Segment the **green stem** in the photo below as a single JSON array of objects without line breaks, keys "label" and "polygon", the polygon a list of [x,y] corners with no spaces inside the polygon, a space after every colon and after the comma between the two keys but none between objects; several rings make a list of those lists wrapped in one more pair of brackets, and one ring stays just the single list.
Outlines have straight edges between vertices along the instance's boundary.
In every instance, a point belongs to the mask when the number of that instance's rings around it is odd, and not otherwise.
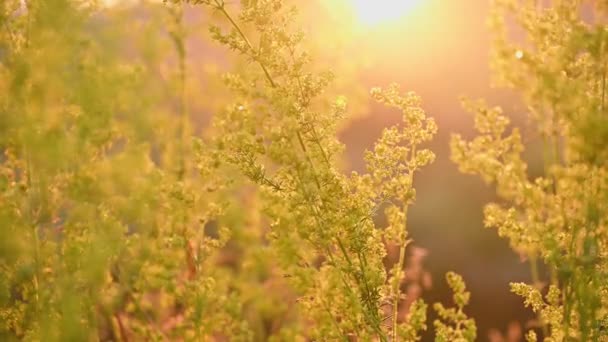
[{"label": "green stem", "polygon": [[39,313],[40,299],[39,289],[40,273],[40,262],[41,258],[40,247],[40,239],[38,231],[37,220],[34,213],[32,193],[33,189],[31,158],[27,147],[24,147],[24,151],[26,162],[26,186],[28,194],[28,208],[27,213],[28,217],[28,221],[32,226],[32,231],[34,242],[34,259],[35,269],[33,283],[35,296],[35,311]]},{"label": "green stem", "polygon": [[[224,2],[220,0],[215,0],[215,8],[220,11],[231,24],[245,43],[250,51],[254,51],[253,46],[240,27],[232,17],[225,9]],[[299,130],[297,130],[296,135],[299,145],[303,152],[305,157],[311,168],[316,185],[319,190],[322,189],[314,164],[308,152],[303,138]],[[371,303],[367,302],[367,306],[366,315],[372,314],[373,326],[374,330],[377,332],[381,341],[388,341],[382,330],[378,321],[377,313],[373,307],[371,307]],[[255,56],[250,55],[261,67],[271,87],[276,88],[277,86],[270,73],[262,61]],[[352,272],[355,268],[353,263],[344,245],[339,237],[336,237],[340,249]],[[365,283],[367,282],[362,265],[359,265],[361,269],[361,278],[363,278]],[[354,277],[360,287],[362,281],[361,281],[355,272]],[[323,148],[319,146],[325,159],[329,161]],[[367,291],[365,298],[369,298],[371,293]],[[320,199],[322,206],[324,201]]]},{"label": "green stem", "polygon": [[[398,314],[401,292],[400,286],[402,277],[401,274],[405,264],[405,253],[407,245],[406,233],[407,223],[408,204],[406,201],[403,205],[404,220],[403,224],[404,234],[404,241],[400,241],[401,243],[399,254],[399,258],[397,266],[397,274],[394,276],[398,277],[397,281],[393,289],[393,338],[393,342],[397,341],[398,318]],[[415,163],[416,153],[416,145],[411,144],[410,164]],[[410,168],[408,171],[410,184],[413,186],[415,168]]]},{"label": "green stem", "polygon": [[601,111],[603,112],[605,107],[605,103],[606,85],[606,63],[604,63],[602,73],[602,85],[601,104]]},{"label": "green stem", "polygon": [[[218,9],[227,19],[242,38],[245,42],[249,49],[252,51],[254,50],[253,46],[247,37],[229,13],[225,10],[225,6],[224,2],[219,0],[215,0],[216,5],[216,9]],[[272,78],[268,70],[264,64],[256,57],[252,56],[256,62],[260,65],[267,79],[272,87],[276,89],[276,84]]]},{"label": "green stem", "polygon": [[183,24],[183,6],[181,3],[170,8],[170,14],[172,18],[174,27],[170,32],[178,58],[177,96],[179,101],[179,119],[177,132],[179,141],[178,143],[179,165],[177,172],[177,178],[181,181],[185,177],[186,169],[186,147],[188,138],[186,129],[188,121],[186,89],[186,49],[184,39],[185,34]]},{"label": "green stem", "polygon": [[393,324],[393,341],[395,342],[397,341],[398,319],[398,314],[400,298],[400,294],[401,274],[405,261],[405,244],[401,246],[400,251],[397,272],[398,280],[394,288],[394,296],[393,309],[393,318],[392,316]]}]

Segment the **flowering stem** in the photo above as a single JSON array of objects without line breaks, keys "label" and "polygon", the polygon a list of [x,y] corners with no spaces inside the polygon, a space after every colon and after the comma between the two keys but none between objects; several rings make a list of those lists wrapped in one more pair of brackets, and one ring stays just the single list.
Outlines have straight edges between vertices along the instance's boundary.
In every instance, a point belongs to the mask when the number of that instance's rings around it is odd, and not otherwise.
[{"label": "flowering stem", "polygon": [[[393,318],[392,316],[393,324],[393,341],[397,342],[398,318],[399,305],[401,296],[400,289],[403,269],[405,262],[405,253],[408,242],[404,236],[404,241],[400,241],[401,243],[399,254],[399,258],[397,266],[397,274],[394,276],[398,277],[397,281],[393,289],[394,290],[393,297]],[[404,232],[407,228],[407,222],[408,202],[403,203],[403,207],[404,219],[403,226]],[[416,153],[416,146],[412,144],[411,146],[410,163],[415,163]],[[410,184],[413,184],[414,176],[414,168],[410,168],[409,173],[409,180]]]},{"label": "flowering stem", "polygon": [[394,290],[393,315],[393,341],[397,341],[398,320],[398,316],[400,297],[401,274],[403,270],[404,265],[405,261],[405,252],[407,243],[404,243],[400,248],[399,258],[398,265],[398,280],[395,286]]},{"label": "flowering stem", "polygon": [[[216,5],[216,9],[218,9],[226,18],[231,24],[245,42],[250,50],[254,50],[253,46],[238,24],[234,20],[230,14],[225,10],[225,5],[223,1],[219,0],[215,0]],[[272,88],[276,88],[276,83],[275,83],[265,65],[256,57],[252,56],[257,63],[259,64],[263,71]]]},{"label": "flowering stem", "polygon": [[[355,271],[356,267],[340,237],[336,235],[335,239],[344,259],[349,266],[349,270],[362,293],[365,308],[364,313],[372,327],[379,337],[381,341],[388,341],[381,328],[380,320],[376,309],[372,302],[371,292],[364,268],[363,263],[359,263],[359,271]],[[226,10],[224,2],[220,0],[215,0],[215,8],[220,11],[229,22],[243,40],[249,50],[254,51],[252,44],[238,24]],[[318,190],[322,189],[321,183],[316,172],[314,163],[308,152],[304,139],[299,129],[295,132],[299,146],[311,168],[315,184]],[[248,55],[260,66],[267,80],[272,88],[277,88],[277,84],[264,64],[257,56],[250,53]],[[330,163],[326,153],[317,138],[317,143],[325,162]],[[311,197],[307,195],[310,207],[316,212],[316,210]],[[300,83],[300,92],[302,92],[302,102],[304,98],[303,88]],[[316,138],[317,134],[313,125],[311,130]],[[350,288],[344,279],[345,283],[345,287],[350,290]],[[328,248],[329,255],[333,260],[333,256]],[[322,198],[320,200],[322,208],[324,203]],[[317,221],[319,217],[315,214]],[[362,255],[359,259],[364,259]],[[320,228],[320,222],[318,224]]]}]

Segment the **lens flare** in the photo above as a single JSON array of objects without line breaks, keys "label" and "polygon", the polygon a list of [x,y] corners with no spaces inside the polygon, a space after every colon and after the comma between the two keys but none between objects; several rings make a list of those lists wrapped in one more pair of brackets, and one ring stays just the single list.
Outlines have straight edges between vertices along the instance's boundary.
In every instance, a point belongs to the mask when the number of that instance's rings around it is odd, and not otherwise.
[{"label": "lens flare", "polygon": [[377,25],[382,23],[395,21],[401,18],[416,6],[422,0],[353,0],[354,6],[361,21],[368,25]]}]

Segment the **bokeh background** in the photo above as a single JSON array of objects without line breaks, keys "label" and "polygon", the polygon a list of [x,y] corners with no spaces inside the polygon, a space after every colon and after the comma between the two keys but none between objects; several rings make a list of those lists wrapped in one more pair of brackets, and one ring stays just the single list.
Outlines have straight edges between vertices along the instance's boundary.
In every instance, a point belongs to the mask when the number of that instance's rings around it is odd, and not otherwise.
[{"label": "bokeh background", "polygon": [[[409,230],[415,249],[410,254],[422,255],[424,269],[431,275],[432,285],[421,293],[426,302],[450,302],[450,294],[443,278],[446,271],[455,271],[463,276],[473,295],[467,313],[477,320],[479,341],[515,341],[520,339],[519,326],[523,329],[534,319],[532,313],[524,308],[522,300],[509,292],[509,282],[530,281],[529,266],[493,229],[483,228],[482,205],[495,200],[492,187],[476,177],[461,174],[450,160],[449,142],[451,134],[458,133],[470,138],[474,135],[472,116],[461,109],[459,97],[485,98],[489,104],[501,106],[512,119],[513,126],[520,127],[526,144],[530,176],[541,175],[540,142],[526,118],[526,112],[517,95],[507,90],[492,87],[492,77],[489,65],[491,35],[486,23],[491,0],[419,0],[395,20],[377,23],[364,22],[355,4],[358,0],[301,0],[292,2],[301,9],[299,23],[307,34],[309,47],[319,68],[331,68],[337,77],[331,93],[346,95],[350,103],[350,119],[343,124],[339,139],[345,144],[344,170],[363,170],[363,151],[371,148],[383,129],[400,121],[400,114],[375,105],[367,97],[369,88],[394,82],[400,84],[403,90],[414,91],[422,97],[427,113],[436,119],[440,132],[430,147],[437,155],[436,161],[416,177],[417,200],[409,212]],[[200,8],[193,7],[186,10],[186,21],[188,29],[188,94],[189,112],[197,126],[195,132],[202,133],[214,111],[220,109],[226,96],[219,80],[221,74],[239,64],[239,59],[209,40],[206,27],[213,18],[203,14]],[[144,24],[154,14],[139,6],[127,6],[125,2],[107,0],[113,10]],[[164,32],[136,31],[131,34],[153,36]],[[430,332],[423,339],[431,340]]]},{"label": "bokeh background", "polygon": [[[516,95],[508,90],[491,87],[493,82],[490,67],[491,34],[486,24],[490,5],[488,0],[430,0],[419,2],[397,23],[364,28],[356,34],[353,56],[364,55],[366,59],[356,71],[357,82],[367,88],[392,82],[398,82],[403,89],[415,91],[422,97],[427,113],[437,120],[439,132],[431,147],[437,155],[436,162],[417,175],[415,183],[418,198],[409,213],[409,230],[415,246],[424,248],[427,252],[423,267],[432,274],[433,286],[423,292],[423,297],[430,303],[437,301],[449,302],[450,294],[443,278],[444,273],[451,270],[463,274],[473,298],[467,312],[476,319],[478,326],[478,339],[499,341],[498,331],[507,339],[519,340],[518,325],[523,328],[533,320],[533,314],[525,309],[520,298],[510,293],[509,282],[530,281],[530,267],[508,245],[507,241],[498,237],[496,230],[483,227],[482,205],[495,200],[492,187],[487,185],[479,178],[461,174],[450,160],[449,140],[452,134],[457,133],[470,137],[474,135],[472,116],[461,108],[460,97],[485,98],[489,104],[501,106],[512,119],[513,125],[520,127],[527,145],[526,155],[532,176],[542,173],[539,142],[526,118],[525,109]],[[341,138],[347,147],[347,159],[351,168],[358,170],[363,169],[362,152],[371,147],[383,128],[400,121],[399,113],[387,111],[383,106],[366,107],[366,115],[353,119],[343,130]],[[431,340],[431,335],[427,334],[424,340]]]}]

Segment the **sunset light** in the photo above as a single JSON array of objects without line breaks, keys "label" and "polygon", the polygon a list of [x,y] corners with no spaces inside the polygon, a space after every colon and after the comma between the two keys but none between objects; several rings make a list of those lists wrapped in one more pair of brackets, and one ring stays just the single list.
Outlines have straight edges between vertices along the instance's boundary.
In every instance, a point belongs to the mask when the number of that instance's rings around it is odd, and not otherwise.
[{"label": "sunset light", "polygon": [[356,10],[361,21],[368,25],[375,25],[400,19],[418,4],[422,1],[419,0],[353,0]]},{"label": "sunset light", "polygon": [[608,342],[608,0],[0,0],[0,96],[0,163],[0,341],[275,341]]}]

